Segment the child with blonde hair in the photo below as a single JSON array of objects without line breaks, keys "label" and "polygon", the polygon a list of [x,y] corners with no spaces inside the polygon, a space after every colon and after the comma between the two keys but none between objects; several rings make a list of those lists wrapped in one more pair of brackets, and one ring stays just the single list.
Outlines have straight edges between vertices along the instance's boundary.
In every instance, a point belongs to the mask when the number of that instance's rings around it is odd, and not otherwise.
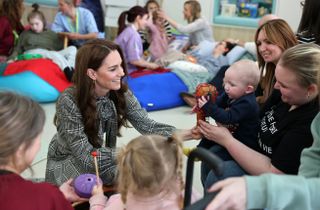
[{"label": "child with blonde hair", "polygon": [[[93,190],[93,195],[90,199],[91,210],[97,210],[101,209],[106,210],[110,209],[115,210],[146,209],[150,210],[163,209],[177,210],[182,209],[183,199],[182,193],[184,186],[182,175],[182,141],[176,137],[165,137],[158,135],[145,135],[136,138],[129,142],[127,146],[123,147],[118,156],[118,168],[119,172],[118,177],[118,194],[111,196],[109,200],[104,196],[101,186],[95,186]],[[194,191],[193,200],[198,197]]]}]

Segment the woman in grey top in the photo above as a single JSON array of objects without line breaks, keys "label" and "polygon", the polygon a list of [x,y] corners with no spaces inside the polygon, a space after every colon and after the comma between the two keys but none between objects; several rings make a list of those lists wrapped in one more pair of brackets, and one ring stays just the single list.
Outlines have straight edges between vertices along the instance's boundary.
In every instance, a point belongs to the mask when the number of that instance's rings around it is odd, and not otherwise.
[{"label": "woman in grey top", "polygon": [[191,47],[198,45],[200,42],[205,40],[208,41],[214,41],[213,35],[212,28],[209,22],[201,16],[201,8],[200,3],[196,0],[189,0],[184,3],[184,8],[183,12],[184,16],[188,23],[187,25],[183,25],[179,24],[174,20],[167,16],[163,11],[159,12],[159,16],[165,19],[175,28],[180,32],[183,33],[189,34],[189,40],[182,50],[182,51],[186,51],[187,50]]},{"label": "woman in grey top", "polygon": [[[114,182],[116,170],[116,139],[122,126],[128,127],[128,121],[142,134],[158,134],[166,136],[170,136],[176,129],[172,126],[156,122],[148,117],[147,112],[141,108],[140,104],[132,93],[122,81],[123,77],[127,74],[123,55],[119,46],[109,41],[96,39],[88,42],[79,49],[76,58],[76,70],[73,76],[74,86],[66,89],[58,99],[56,106],[55,124],[57,128],[57,132],[50,143],[47,159],[46,176],[46,181],[59,185],[69,179],[85,173],[95,173],[93,158],[91,156],[92,151],[97,150],[98,154],[99,172],[104,184],[111,184]],[[190,130],[180,131],[184,139],[191,139],[192,135]]]}]

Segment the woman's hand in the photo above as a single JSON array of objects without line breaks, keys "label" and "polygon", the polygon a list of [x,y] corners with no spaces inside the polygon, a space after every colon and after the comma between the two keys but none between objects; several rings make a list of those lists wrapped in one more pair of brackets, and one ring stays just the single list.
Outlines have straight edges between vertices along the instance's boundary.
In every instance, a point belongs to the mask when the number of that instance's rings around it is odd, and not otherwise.
[{"label": "woman's hand", "polygon": [[216,196],[206,208],[205,210],[244,210],[246,209],[247,201],[246,182],[244,177],[241,177],[237,178],[230,178],[219,182],[213,185],[208,191],[211,192],[216,191],[220,191]]},{"label": "woman's hand", "polygon": [[234,139],[232,135],[228,129],[218,124],[218,126],[212,125],[207,122],[200,120],[199,121],[199,128],[198,128],[200,132],[206,139],[211,140],[219,144],[224,147],[228,147],[226,146],[231,143]]},{"label": "woman's hand", "polygon": [[147,67],[149,69],[155,69],[160,68],[160,65],[159,65],[155,63],[149,63]]},{"label": "woman's hand", "polygon": [[202,138],[202,136],[198,130],[197,127],[193,127],[192,129],[184,129],[175,131],[175,134],[180,137],[184,140],[189,140],[194,139],[198,140]]},{"label": "woman's hand", "polygon": [[67,200],[71,202],[86,201],[87,199],[79,197],[75,192],[74,187],[73,188],[72,183],[73,179],[69,179],[69,180],[62,184],[59,188],[60,190],[64,195]]}]

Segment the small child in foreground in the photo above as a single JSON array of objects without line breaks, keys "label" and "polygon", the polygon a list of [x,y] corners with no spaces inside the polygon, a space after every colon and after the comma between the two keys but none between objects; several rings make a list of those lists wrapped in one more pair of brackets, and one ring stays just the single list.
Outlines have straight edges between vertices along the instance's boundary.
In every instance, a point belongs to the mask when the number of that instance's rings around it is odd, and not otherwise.
[{"label": "small child in foreground", "polygon": [[[171,137],[167,138],[159,135],[144,135],[134,139],[125,146],[121,151],[118,157],[118,167],[119,171],[118,178],[118,194],[111,196],[109,200],[103,195],[102,186],[95,186],[92,193],[93,195],[90,199],[90,210],[122,210],[124,209],[129,210],[146,209],[150,210],[163,209],[178,210],[182,209],[183,199],[183,191],[184,185],[182,175],[182,144],[181,140],[175,137]],[[193,201],[200,196],[193,192],[193,193]]]}]

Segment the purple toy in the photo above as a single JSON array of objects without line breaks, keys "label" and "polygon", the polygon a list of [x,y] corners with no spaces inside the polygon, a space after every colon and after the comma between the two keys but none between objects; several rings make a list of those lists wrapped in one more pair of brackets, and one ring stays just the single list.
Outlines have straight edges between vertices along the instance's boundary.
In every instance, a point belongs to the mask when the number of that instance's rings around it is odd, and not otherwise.
[{"label": "purple toy", "polygon": [[[92,174],[82,174],[75,179],[73,183],[75,190],[76,194],[83,198],[90,198],[90,195],[91,197],[93,187],[97,184],[97,180],[96,175]],[[99,177],[100,183],[102,183],[102,181]]]}]

